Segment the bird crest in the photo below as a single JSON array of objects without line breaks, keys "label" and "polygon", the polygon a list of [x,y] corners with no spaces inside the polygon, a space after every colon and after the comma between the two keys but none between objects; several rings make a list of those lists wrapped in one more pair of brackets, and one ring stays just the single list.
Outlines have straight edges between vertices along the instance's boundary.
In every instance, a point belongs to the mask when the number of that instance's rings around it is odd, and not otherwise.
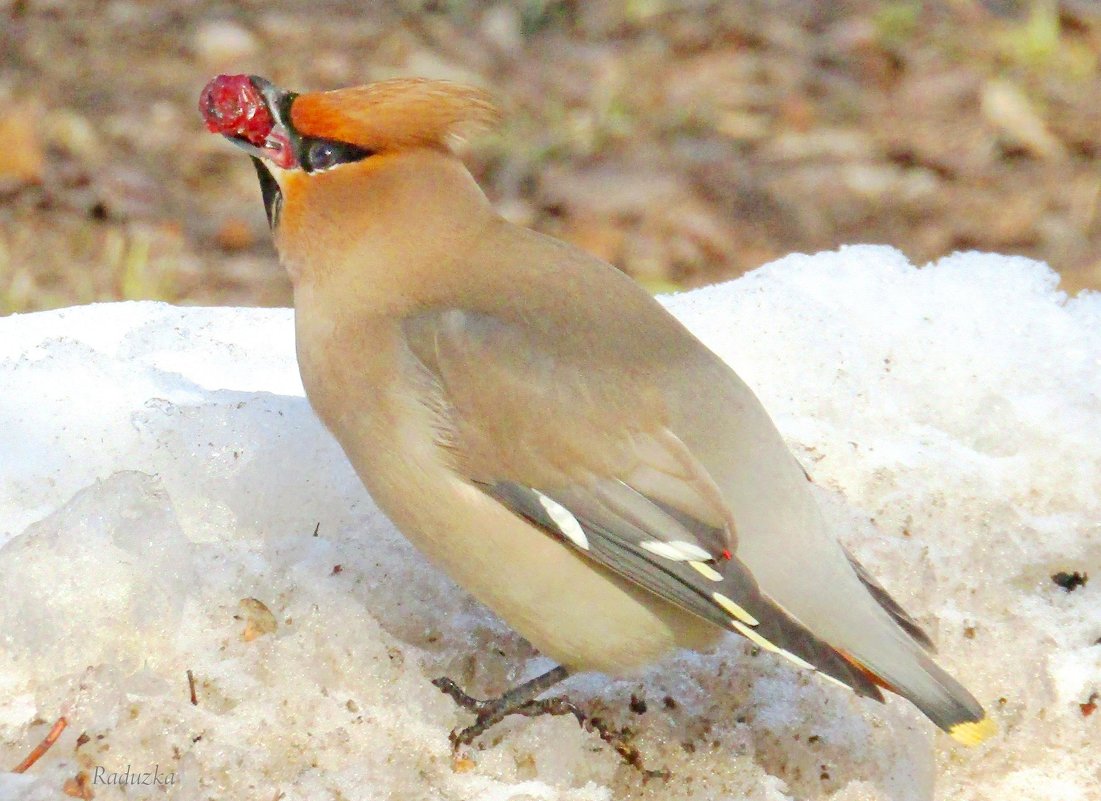
[{"label": "bird crest", "polygon": [[491,127],[499,120],[500,113],[488,93],[480,89],[450,82],[422,79],[393,79],[356,87],[297,95],[290,109],[290,122],[300,136],[325,138],[349,143],[376,153],[419,147],[450,148],[455,142]]}]

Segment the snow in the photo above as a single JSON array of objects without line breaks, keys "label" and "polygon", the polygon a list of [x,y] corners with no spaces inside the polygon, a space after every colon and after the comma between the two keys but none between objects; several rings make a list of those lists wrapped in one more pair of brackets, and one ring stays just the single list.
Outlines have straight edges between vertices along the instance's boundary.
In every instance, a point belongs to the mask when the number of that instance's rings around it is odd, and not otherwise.
[{"label": "snow", "polygon": [[[495,693],[548,667],[548,662],[421,559],[381,516],[303,398],[294,359],[292,314],[289,310],[186,309],[151,303],[106,304],[0,319],[0,800],[52,799],[80,771],[172,773],[169,787],[94,785],[95,798],[259,799],[450,799],[603,801],[609,799],[998,799],[1099,799],[1101,716],[1083,708],[1101,681],[1101,295],[1065,299],[1047,266],[1019,258],[960,253],[918,270],[888,248],[853,247],[813,256],[793,255],[730,283],[663,299],[676,314],[753,386],[810,472],[836,532],[932,634],[944,664],[967,684],[997,720],[1001,733],[977,750],[957,746],[898,698],[877,706],[730,638],[710,654],[683,653],[631,680],[579,675],[562,686],[576,702],[630,728],[648,764],[671,769],[673,780],[648,782],[569,718],[514,720],[493,730],[469,763],[452,763],[446,733],[469,719],[428,682],[445,673],[476,694]],[[9,773],[64,713],[70,724],[53,748],[26,774]],[[1070,593],[1050,580],[1058,570],[1097,575]],[[645,714],[628,711],[630,695],[646,698]],[[189,702],[188,669],[194,677],[198,705]]]}]

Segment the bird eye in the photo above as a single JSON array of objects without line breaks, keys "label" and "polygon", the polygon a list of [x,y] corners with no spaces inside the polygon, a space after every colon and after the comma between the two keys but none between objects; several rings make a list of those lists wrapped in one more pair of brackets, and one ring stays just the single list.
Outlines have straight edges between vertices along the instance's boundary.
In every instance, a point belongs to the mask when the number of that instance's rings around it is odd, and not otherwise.
[{"label": "bird eye", "polygon": [[296,151],[302,156],[299,160],[303,167],[308,172],[323,171],[338,165],[358,161],[372,155],[372,151],[344,142],[318,138],[320,139],[302,139]]},{"label": "bird eye", "polygon": [[325,170],[335,165],[337,161],[337,149],[332,143],[320,141],[312,144],[309,150],[309,163],[311,170]]}]

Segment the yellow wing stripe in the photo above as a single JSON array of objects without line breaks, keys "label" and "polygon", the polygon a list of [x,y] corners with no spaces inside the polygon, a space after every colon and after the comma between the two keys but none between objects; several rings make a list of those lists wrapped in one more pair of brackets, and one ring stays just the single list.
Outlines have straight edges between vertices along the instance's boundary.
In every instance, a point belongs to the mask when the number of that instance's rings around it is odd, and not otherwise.
[{"label": "yellow wing stripe", "polygon": [[692,560],[687,563],[699,573],[710,581],[719,582],[723,580],[723,575],[704,562]]},{"label": "yellow wing stripe", "polygon": [[731,625],[740,633],[756,645],[764,650],[774,653],[780,653],[781,649],[774,644],[757,633],[747,626],[736,620],[732,620]]},{"label": "yellow wing stripe", "polygon": [[784,649],[780,649],[779,654],[787,659],[798,667],[807,670],[816,670],[815,666],[798,656]]},{"label": "yellow wing stripe", "polygon": [[[727,612],[738,620],[749,626],[757,626],[760,622],[746,611],[746,610],[726,596],[716,592],[712,594],[712,599]],[[769,643],[767,647],[776,647]]]}]

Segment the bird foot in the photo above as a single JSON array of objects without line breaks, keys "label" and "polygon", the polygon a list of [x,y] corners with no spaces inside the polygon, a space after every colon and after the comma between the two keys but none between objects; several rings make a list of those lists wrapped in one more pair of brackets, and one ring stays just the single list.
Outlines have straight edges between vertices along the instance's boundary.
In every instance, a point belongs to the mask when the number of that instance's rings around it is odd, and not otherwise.
[{"label": "bird foot", "polygon": [[449,736],[453,753],[457,754],[462,747],[468,746],[498,722],[511,715],[528,717],[573,715],[583,730],[596,734],[613,748],[623,761],[641,772],[645,780],[656,778],[667,780],[672,776],[668,769],[652,770],[645,767],[641,754],[630,742],[630,733],[627,728],[616,729],[602,718],[588,715],[565,696],[523,700],[519,703],[509,703],[516,700],[512,692],[495,699],[477,699],[462,691],[451,678],[441,677],[432,681],[434,685],[453,699],[458,706],[476,715],[476,721],[471,726],[454,728]]}]

